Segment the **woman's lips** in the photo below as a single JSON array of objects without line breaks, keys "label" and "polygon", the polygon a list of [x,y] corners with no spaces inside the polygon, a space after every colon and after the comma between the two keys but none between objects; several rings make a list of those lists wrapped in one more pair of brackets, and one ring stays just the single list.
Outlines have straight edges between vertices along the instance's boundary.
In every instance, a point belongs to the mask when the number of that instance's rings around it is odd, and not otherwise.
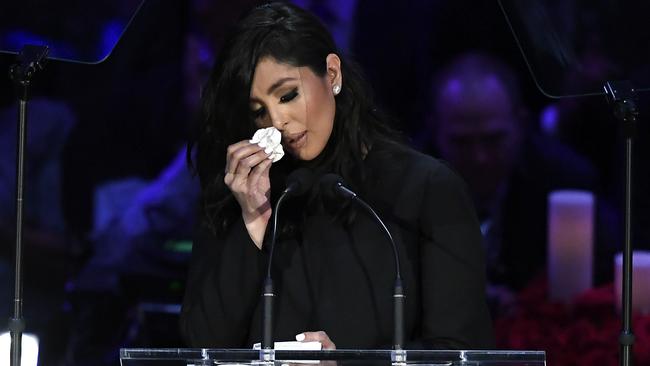
[{"label": "woman's lips", "polygon": [[295,134],[290,135],[285,138],[285,141],[288,146],[287,147],[294,151],[304,146],[306,142],[307,131],[303,131],[303,132]]}]

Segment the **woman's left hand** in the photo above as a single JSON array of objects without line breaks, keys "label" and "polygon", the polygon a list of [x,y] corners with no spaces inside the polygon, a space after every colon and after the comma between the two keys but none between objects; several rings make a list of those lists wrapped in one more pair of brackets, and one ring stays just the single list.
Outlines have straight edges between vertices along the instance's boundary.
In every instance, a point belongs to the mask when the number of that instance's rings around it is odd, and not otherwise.
[{"label": "woman's left hand", "polygon": [[335,350],[336,346],[334,343],[324,331],[317,331],[315,332],[304,332],[296,335],[296,340],[302,342],[308,342],[317,341],[321,343],[323,350]]}]

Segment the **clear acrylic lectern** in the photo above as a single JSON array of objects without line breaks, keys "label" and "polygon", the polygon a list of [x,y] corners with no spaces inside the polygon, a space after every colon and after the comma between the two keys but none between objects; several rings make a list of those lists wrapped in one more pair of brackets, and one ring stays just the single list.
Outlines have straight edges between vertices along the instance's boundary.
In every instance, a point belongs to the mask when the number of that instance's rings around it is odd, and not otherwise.
[{"label": "clear acrylic lectern", "polygon": [[137,349],[120,349],[121,366],[136,366],[149,365],[153,366],[228,365],[323,365],[331,366],[360,365],[464,365],[515,366],[546,366],[546,356],[544,351],[479,350],[407,350],[403,351],[383,350],[342,350],[320,351],[273,351],[271,361],[262,361],[269,356],[264,350],[232,349],[199,349],[177,348],[151,349],[141,348]]}]

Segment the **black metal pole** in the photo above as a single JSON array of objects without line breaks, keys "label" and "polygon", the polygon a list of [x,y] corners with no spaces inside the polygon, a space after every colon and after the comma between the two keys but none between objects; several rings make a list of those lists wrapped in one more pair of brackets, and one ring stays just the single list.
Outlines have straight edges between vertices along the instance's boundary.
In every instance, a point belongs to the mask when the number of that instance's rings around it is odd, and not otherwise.
[{"label": "black metal pole", "polygon": [[626,140],[625,149],[625,239],[623,251],[622,302],[622,330],[619,337],[620,351],[620,366],[632,366],[632,348],[634,341],[631,316],[632,310],[632,282],[633,254],[631,225],[632,221],[632,150],[638,112],[636,106],[636,91],[629,81],[610,82],[605,83],[605,90],[608,100],[612,105],[615,117],[622,123],[623,134]]},{"label": "black metal pole", "polygon": [[632,136],[626,136],[625,172],[626,176],[625,189],[625,238],[623,256],[622,311],[622,329],[619,340],[620,346],[620,362],[621,366],[627,366],[632,365],[632,347],[634,343],[634,337],[631,318],[632,308],[632,291],[633,253],[631,237],[631,226],[632,210],[631,206],[632,198],[632,149],[633,145]]},{"label": "black metal pole", "polygon": [[27,100],[20,98],[19,103],[18,130],[17,160],[16,201],[16,221],[15,272],[13,317],[10,319],[11,349],[11,365],[20,365],[21,356],[22,334],[25,326],[23,318],[22,269],[23,208],[24,196],[24,165],[27,122]]},{"label": "black metal pole", "polygon": [[25,323],[23,317],[22,256],[23,222],[24,192],[25,184],[24,180],[27,130],[27,109],[32,76],[43,68],[49,49],[45,46],[25,46],[21,51],[18,57],[18,62],[10,68],[10,77],[15,84],[18,92],[19,102],[16,168],[16,223],[15,268],[15,286],[13,306],[13,315],[9,322],[9,329],[11,338],[10,355],[10,366],[21,366],[22,342],[22,335],[25,328]]}]

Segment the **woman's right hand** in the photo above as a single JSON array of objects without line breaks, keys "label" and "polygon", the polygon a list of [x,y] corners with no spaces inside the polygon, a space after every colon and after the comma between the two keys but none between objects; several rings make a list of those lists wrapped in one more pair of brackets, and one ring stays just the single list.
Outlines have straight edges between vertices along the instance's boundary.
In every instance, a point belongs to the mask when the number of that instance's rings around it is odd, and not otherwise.
[{"label": "woman's right hand", "polygon": [[227,152],[224,181],[235,197],[241,207],[243,219],[249,234],[257,247],[261,249],[263,238],[272,209],[270,201],[270,185],[269,172],[272,162],[269,158],[270,154],[265,153],[263,148],[244,140],[229,146]]}]

